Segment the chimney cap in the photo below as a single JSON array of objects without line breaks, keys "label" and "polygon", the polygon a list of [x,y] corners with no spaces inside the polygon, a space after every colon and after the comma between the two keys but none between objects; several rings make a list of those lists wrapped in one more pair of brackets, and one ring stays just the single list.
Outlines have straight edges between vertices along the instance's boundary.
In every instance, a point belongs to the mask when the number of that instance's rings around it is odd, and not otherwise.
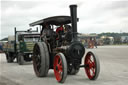
[{"label": "chimney cap", "polygon": [[69,6],[71,7],[77,7],[77,4],[73,4],[71,5]]}]

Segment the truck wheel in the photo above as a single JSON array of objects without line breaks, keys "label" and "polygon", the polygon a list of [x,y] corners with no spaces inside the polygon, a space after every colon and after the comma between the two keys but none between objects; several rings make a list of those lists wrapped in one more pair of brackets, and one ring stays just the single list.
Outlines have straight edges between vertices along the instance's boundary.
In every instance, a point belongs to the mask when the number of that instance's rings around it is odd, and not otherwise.
[{"label": "truck wheel", "polygon": [[47,46],[45,43],[46,42],[39,42],[35,44],[33,51],[33,58],[32,56],[34,70],[37,77],[46,77],[48,73],[49,67],[49,54]]},{"label": "truck wheel", "polygon": [[7,53],[5,53],[6,57],[7,63],[9,63],[8,60],[8,58],[9,54]]},{"label": "truck wheel", "polygon": [[13,58],[11,57],[10,53],[6,53],[6,57],[7,63],[12,63],[13,62]]},{"label": "truck wheel", "polygon": [[98,58],[94,53],[90,52],[89,51],[85,57],[84,63],[86,67],[85,66],[85,71],[87,75],[90,80],[94,80],[97,79],[98,75],[99,77],[100,67],[100,63]]},{"label": "truck wheel", "polygon": [[54,58],[54,65],[53,63],[54,70],[54,74],[56,78],[57,81],[61,83],[64,83],[65,79],[66,81],[67,73],[67,63],[65,57],[62,53],[58,53]]},{"label": "truck wheel", "polygon": [[68,74],[71,75],[76,75],[79,71],[79,69],[76,69],[72,67],[70,69],[69,67]]},{"label": "truck wheel", "polygon": [[24,65],[24,63],[25,63],[23,54],[19,53],[18,58],[18,64],[20,65]]}]

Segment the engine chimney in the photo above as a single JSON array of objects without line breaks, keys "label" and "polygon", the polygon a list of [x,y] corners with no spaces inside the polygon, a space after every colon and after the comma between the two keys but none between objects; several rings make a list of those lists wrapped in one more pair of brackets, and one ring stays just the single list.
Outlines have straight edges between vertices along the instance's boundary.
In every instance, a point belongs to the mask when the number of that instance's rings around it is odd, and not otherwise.
[{"label": "engine chimney", "polygon": [[77,5],[70,5],[70,12],[71,16],[72,28],[72,33],[73,31],[72,37],[72,41],[77,41]]}]

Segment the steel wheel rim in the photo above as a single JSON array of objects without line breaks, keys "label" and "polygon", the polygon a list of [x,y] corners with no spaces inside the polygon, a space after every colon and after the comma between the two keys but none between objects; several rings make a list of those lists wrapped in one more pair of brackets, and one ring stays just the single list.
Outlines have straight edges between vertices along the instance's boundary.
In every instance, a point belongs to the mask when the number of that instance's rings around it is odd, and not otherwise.
[{"label": "steel wheel rim", "polygon": [[41,59],[40,50],[38,45],[35,45],[34,50],[33,54],[34,52],[33,59],[33,63],[34,69],[38,77],[39,75],[39,74],[41,66]]},{"label": "steel wheel rim", "polygon": [[57,81],[61,81],[62,80],[63,72],[62,60],[59,55],[56,55],[54,61],[54,73]]},{"label": "steel wheel rim", "polygon": [[93,55],[89,53],[89,55],[88,53],[84,61],[85,66],[86,64],[85,71],[89,79],[95,78],[94,77],[96,73],[96,62],[94,56],[95,55]]}]

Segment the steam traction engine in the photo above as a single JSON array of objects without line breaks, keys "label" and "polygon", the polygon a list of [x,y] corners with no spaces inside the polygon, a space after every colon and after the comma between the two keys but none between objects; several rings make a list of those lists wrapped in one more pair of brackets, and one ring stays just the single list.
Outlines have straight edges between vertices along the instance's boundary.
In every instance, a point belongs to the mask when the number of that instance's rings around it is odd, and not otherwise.
[{"label": "steam traction engine", "polygon": [[40,38],[39,42],[36,43],[33,50],[33,65],[36,76],[41,77],[46,77],[49,69],[54,69],[54,73],[57,81],[61,83],[63,83],[65,80],[67,76],[67,74],[71,74],[74,75],[78,73],[80,68],[82,67],[85,68],[85,71],[87,75],[90,80],[94,80],[98,77],[100,69],[100,66],[98,58],[95,54],[90,51],[85,55],[84,63],[85,64],[81,65],[82,61],[82,59],[85,53],[85,49],[83,45],[78,41],[77,34],[77,20],[78,22],[77,13],[77,5],[70,5],[71,16],[58,16],[50,17],[34,22],[29,25],[31,26],[35,26],[39,25],[41,28],[40,34]]}]

